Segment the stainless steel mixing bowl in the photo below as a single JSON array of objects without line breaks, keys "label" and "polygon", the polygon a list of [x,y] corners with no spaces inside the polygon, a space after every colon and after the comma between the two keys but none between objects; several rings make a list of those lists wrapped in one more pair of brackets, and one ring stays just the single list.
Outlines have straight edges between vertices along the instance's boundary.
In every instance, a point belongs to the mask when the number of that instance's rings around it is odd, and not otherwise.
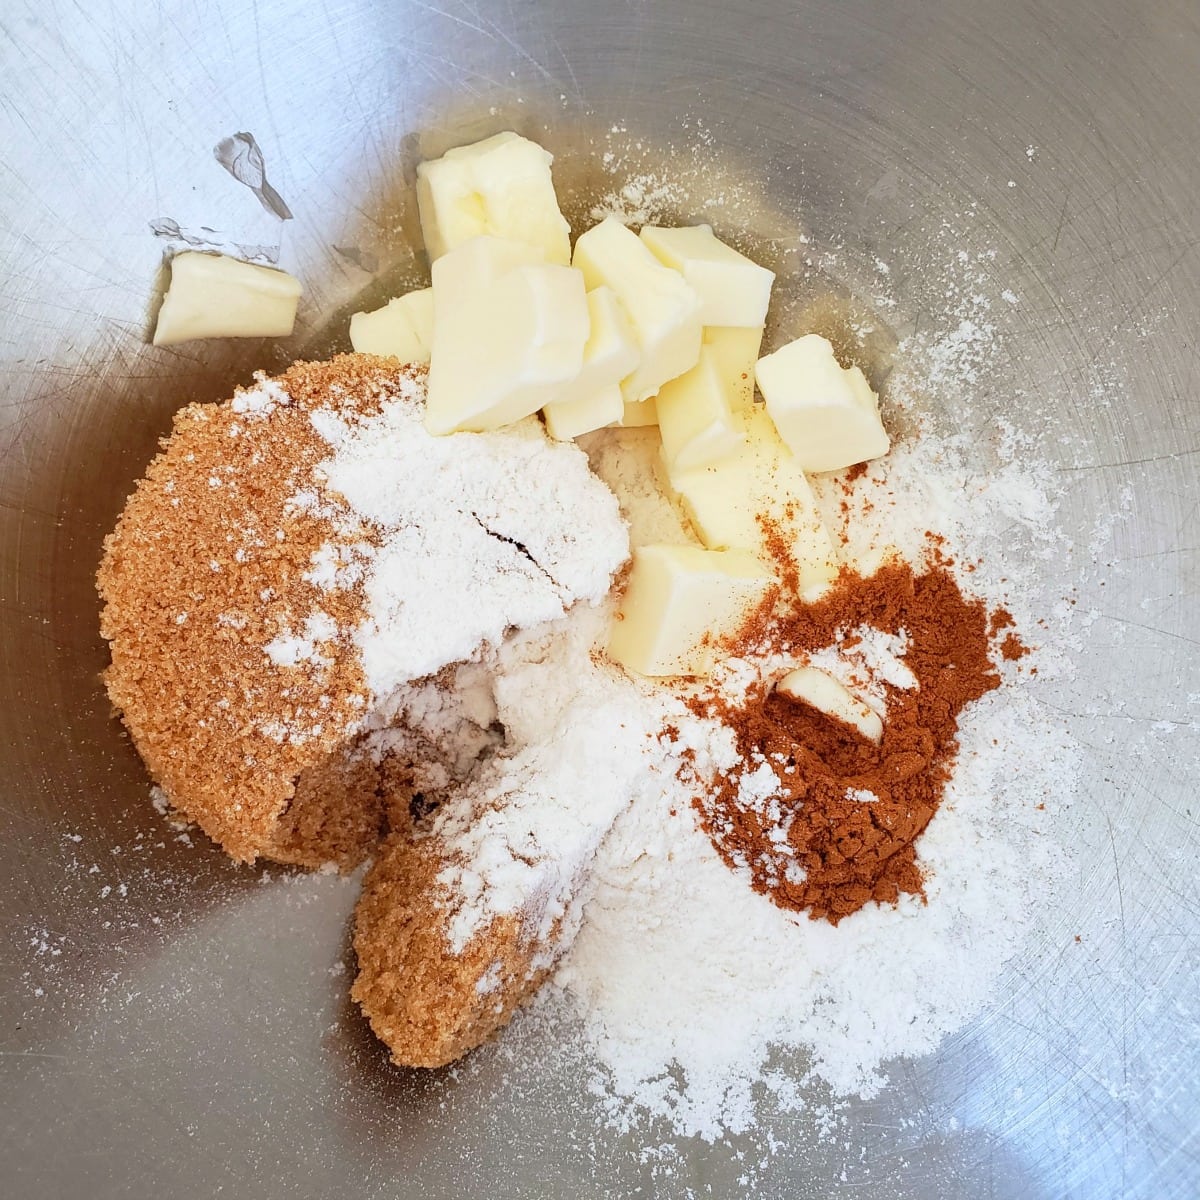
[{"label": "stainless steel mixing bowl", "polygon": [[[1200,936],[1197,917],[1197,512],[1200,250],[1200,14],[1194,0],[795,0],[601,0],[410,3],[352,0],[76,5],[7,0],[0,15],[0,801],[4,947],[0,1004],[0,1188],[7,1196],[572,1196],[618,1194],[909,1197],[1193,1197],[1200,1194]],[[617,146],[691,180],[683,211],[719,179],[763,247],[805,232],[814,261],[836,246],[842,270],[866,278],[877,255],[891,264],[896,333],[926,321],[940,280],[929,268],[962,248],[1021,303],[1005,314],[1005,347],[954,419],[982,432],[1001,414],[1032,434],[1066,486],[1060,517],[1077,551],[1045,566],[1044,603],[1071,593],[1090,618],[1077,676],[1041,688],[1085,749],[1085,775],[1063,835],[1079,843],[1078,875],[986,1012],[930,1059],[892,1066],[892,1085],[873,1101],[845,1105],[823,1138],[821,1105],[767,1122],[780,1148],[766,1155],[761,1130],[714,1145],[685,1145],[669,1173],[650,1152],[664,1131],[611,1135],[565,1072],[486,1051],[459,1072],[424,1079],[389,1068],[345,999],[350,885],[234,870],[208,844],[189,846],[151,810],[145,773],[107,711],[92,578],[102,538],[180,403],[224,397],[236,381],[337,336],[347,307],[419,272],[409,182],[419,156],[506,126],[544,139],[570,196],[611,185],[596,156]],[[281,249],[308,288],[300,327],[291,344],[146,346],[147,315],[163,247],[188,236]],[[263,151],[270,183],[295,216],[285,223],[213,158],[214,145],[249,130]]]}]

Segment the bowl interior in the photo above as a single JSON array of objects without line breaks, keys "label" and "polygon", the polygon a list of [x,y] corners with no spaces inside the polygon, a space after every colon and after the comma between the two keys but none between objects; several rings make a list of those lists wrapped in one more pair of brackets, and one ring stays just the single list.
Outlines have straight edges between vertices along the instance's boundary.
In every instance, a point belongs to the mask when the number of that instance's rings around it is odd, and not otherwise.
[{"label": "bowl interior", "polygon": [[[254,1185],[261,1195],[423,1195],[734,1194],[750,1179],[763,1195],[825,1196],[839,1179],[862,1196],[1196,1194],[1199,1123],[1197,727],[1197,450],[1195,314],[1200,297],[1198,17],[1184,2],[1050,6],[968,0],[722,5],[685,0],[486,4],[220,2],[184,12],[115,0],[102,15],[67,22],[17,0],[0,58],[0,246],[0,742],[5,955],[1,1000],[6,1106],[0,1144],[14,1193],[122,1195],[154,1186],[179,1195]],[[94,576],[102,539],[181,403],[224,398],[254,371],[345,346],[345,315],[425,276],[410,184],[419,159],[507,127],[550,147],[564,206],[578,231],[600,206],[660,219],[708,220],[780,271],[776,337],[813,324],[840,335],[884,389],[899,343],[987,325],[987,355],[948,362],[949,384],[929,398],[940,425],[969,435],[980,473],[995,465],[1000,431],[1015,428],[1053,472],[1064,544],[1038,568],[1031,601],[1075,664],[1036,696],[1083,748],[1083,775],[1057,833],[1079,851],[1062,910],[1049,913],[987,1012],[927,1060],[899,1063],[875,1100],[836,1101],[812,1087],[806,1107],[721,1142],[652,1153],[664,1130],[610,1131],[568,1060],[545,1062],[534,1019],[457,1069],[425,1077],[391,1069],[346,998],[351,882],[233,869],[204,839],[169,829],[150,804],[148,779],[103,696]],[[274,253],[307,287],[292,340],[150,348],[145,337],[163,251],[196,236]],[[283,222],[215,161],[213,146],[238,131],[252,132],[293,219]]]}]

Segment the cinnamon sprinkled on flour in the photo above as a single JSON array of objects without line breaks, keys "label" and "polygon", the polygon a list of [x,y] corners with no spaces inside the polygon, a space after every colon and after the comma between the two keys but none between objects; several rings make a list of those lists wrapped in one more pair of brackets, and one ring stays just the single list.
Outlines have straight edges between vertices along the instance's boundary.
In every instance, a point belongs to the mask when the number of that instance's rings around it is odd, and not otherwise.
[{"label": "cinnamon sprinkled on flour", "polygon": [[862,642],[861,628],[906,640],[902,662],[912,676],[911,687],[884,680],[884,736],[878,747],[838,720],[759,684],[737,703],[709,695],[694,702],[697,713],[718,717],[734,730],[742,763],[694,801],[706,831],[729,866],[748,869],[754,886],[783,907],[835,922],[869,902],[893,903],[901,893],[923,894],[916,842],[936,812],[955,760],[958,718],[964,707],[1000,684],[989,656],[989,619],[984,603],[964,597],[944,565],[920,573],[897,561],[867,578],[846,571],[828,597],[810,605],[796,605],[781,618],[772,636],[776,648],[801,660],[828,646],[851,651]]}]

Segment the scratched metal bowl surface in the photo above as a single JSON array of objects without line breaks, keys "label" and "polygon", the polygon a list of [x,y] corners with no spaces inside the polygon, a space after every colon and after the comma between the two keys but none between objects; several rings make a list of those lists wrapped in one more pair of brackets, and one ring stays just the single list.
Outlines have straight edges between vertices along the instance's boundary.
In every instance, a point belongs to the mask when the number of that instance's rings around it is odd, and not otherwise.
[{"label": "scratched metal bowl surface", "polygon": [[[355,0],[76,5],[8,0],[0,17],[0,880],[3,898],[0,1015],[0,1175],[6,1196],[436,1196],[733,1195],[749,1170],[757,1195],[797,1197],[1193,1197],[1200,1194],[1200,932],[1197,914],[1197,547],[1200,351],[1200,12],[1193,1],[762,0],[383,3]],[[1092,619],[1076,679],[1042,688],[1087,752],[1076,807],[1063,832],[1080,843],[1078,879],[982,1016],[929,1059],[893,1064],[891,1085],[875,1100],[846,1105],[837,1136],[822,1138],[812,1111],[773,1121],[776,1151],[763,1163],[762,1130],[712,1146],[686,1144],[672,1174],[657,1171],[644,1134],[604,1133],[589,1100],[547,1062],[511,1064],[489,1050],[462,1073],[423,1078],[390,1068],[345,998],[350,885],[233,870],[210,845],[185,846],[150,808],[145,773],[107,711],[92,578],[103,536],[181,402],[222,398],[251,372],[318,344],[356,298],[419,272],[409,182],[418,157],[507,126],[546,140],[568,195],[598,186],[597,146],[703,147],[716,175],[741,179],[764,211],[796,215],[814,247],[840,245],[843,263],[892,262],[896,331],[914,328],[931,284],[921,269],[954,248],[992,252],[989,285],[1017,293],[1002,354],[958,418],[982,430],[999,413],[1033,432],[1068,484],[1060,516],[1081,552],[1046,568],[1045,603],[1076,588]],[[144,338],[157,269],[171,235],[277,248],[307,284],[299,331],[291,342],[149,348]],[[213,146],[241,130],[254,134],[274,190],[294,215],[285,225],[214,159]],[[1085,548],[1107,513],[1120,513],[1092,565]]]}]

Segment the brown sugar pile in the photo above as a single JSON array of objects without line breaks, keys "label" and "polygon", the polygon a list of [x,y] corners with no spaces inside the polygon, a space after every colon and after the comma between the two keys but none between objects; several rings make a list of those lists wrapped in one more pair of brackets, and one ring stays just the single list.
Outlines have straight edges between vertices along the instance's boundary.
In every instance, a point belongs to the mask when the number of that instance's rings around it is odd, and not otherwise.
[{"label": "brown sugar pile", "polygon": [[[319,588],[308,576],[316,552],[329,540],[336,521],[341,541],[373,538],[370,528],[347,529],[349,515],[336,497],[323,496],[320,506],[297,504],[296,497],[314,489],[313,469],[330,451],[309,420],[312,409],[334,407],[348,421],[374,413],[402,370],[395,361],[347,354],[326,363],[298,363],[276,380],[263,379],[220,405],[189,405],[178,413],[170,436],[130,497],[114,532],[107,538],[97,581],[104,604],[100,627],[113,656],[105,684],[148,768],[175,808],[242,862],[261,856],[310,867],[356,865],[377,842],[383,825],[384,801],[398,766],[364,753],[357,732],[368,697],[352,634],[362,614],[358,586]],[[275,639],[292,637],[315,609],[328,617],[307,660],[280,664],[263,651]]]},{"label": "brown sugar pile", "polygon": [[[354,942],[360,968],[353,995],[399,1064],[434,1067],[458,1057],[497,1032],[553,968],[543,940],[530,932],[527,910],[494,918],[456,951],[448,930],[465,895],[444,885],[442,871],[461,860],[462,849],[429,828],[431,809],[455,797],[473,769],[462,755],[461,726],[408,723],[404,697],[439,713],[454,710],[455,664],[416,681],[405,697],[372,695],[356,636],[369,612],[365,570],[329,569],[331,546],[350,566],[376,558],[389,532],[360,519],[324,479],[331,445],[313,424],[353,426],[383,411],[384,402],[419,403],[425,370],[370,356],[345,355],[326,363],[301,363],[218,404],[187,406],[130,499],[105,547],[97,581],[104,604],[100,625],[112,651],[105,684],[147,766],[177,811],[200,827],[239,862],[263,857],[307,867],[351,867],[377,851],[356,914]],[[552,549],[539,550],[566,580],[555,594],[568,601],[585,584]],[[549,573],[523,548],[500,538],[506,554],[548,587]],[[562,478],[590,479],[581,461],[566,457]],[[502,521],[516,507],[489,492]],[[527,461],[528,437],[511,442],[519,462]],[[463,545],[453,539],[441,550],[462,557]],[[536,888],[527,899],[534,909],[546,899]]]},{"label": "brown sugar pile", "polygon": [[[882,743],[876,746],[856,729],[764,685],[735,705],[709,696],[695,702],[698,712],[719,717],[734,730],[743,767],[721,778],[712,792],[695,800],[705,830],[727,864],[749,869],[754,886],[782,907],[834,922],[873,901],[892,904],[902,892],[921,895],[924,887],[915,844],[937,810],[954,764],[958,720],[963,708],[1000,684],[991,659],[991,641],[1007,626],[1003,617],[990,619],[984,603],[965,597],[944,564],[918,574],[909,564],[895,562],[866,578],[847,571],[824,600],[790,609],[773,633],[774,645],[798,658],[836,643],[850,650],[860,626],[908,638],[903,662],[916,679],[913,688],[885,683],[886,705]],[[774,774],[769,790],[759,777],[747,788],[746,775],[765,766]]]},{"label": "brown sugar pile", "polygon": [[447,934],[448,913],[437,904],[438,877],[454,854],[438,837],[416,836],[402,829],[386,840],[368,873],[355,915],[354,942],[359,968],[351,993],[379,1038],[391,1049],[393,1061],[404,1066],[437,1067],[456,1060],[507,1025],[516,1009],[537,991],[556,963],[552,960],[537,968],[533,961],[545,948],[541,941],[530,938],[521,913],[497,917],[458,953],[453,952]]}]

